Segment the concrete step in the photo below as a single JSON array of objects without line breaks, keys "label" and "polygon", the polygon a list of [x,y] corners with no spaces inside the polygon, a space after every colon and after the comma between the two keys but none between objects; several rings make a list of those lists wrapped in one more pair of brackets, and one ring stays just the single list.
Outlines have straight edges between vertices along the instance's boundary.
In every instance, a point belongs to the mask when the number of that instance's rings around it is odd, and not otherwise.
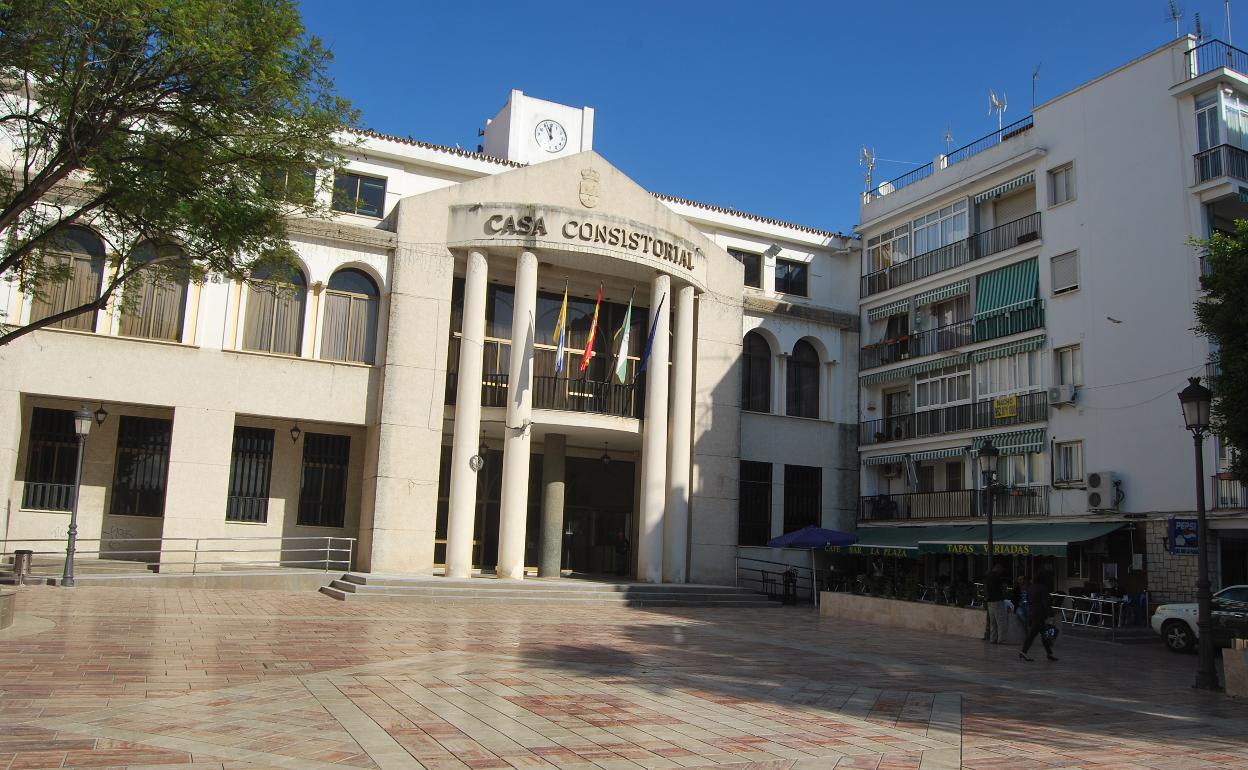
[{"label": "concrete step", "polygon": [[330,585],[339,590],[359,597],[385,595],[390,596],[416,596],[472,598],[494,598],[523,597],[554,601],[559,600],[622,602],[633,600],[667,600],[682,599],[704,601],[758,601],[761,595],[732,590],[720,591],[682,591],[676,590],[660,591],[650,590],[628,591],[559,590],[547,589],[532,591],[522,587],[481,589],[476,587],[447,586],[441,587],[420,585],[404,586],[382,586],[364,585],[341,580],[333,580]]},{"label": "concrete step", "polygon": [[696,593],[737,593],[752,596],[759,595],[750,589],[727,586],[692,584],[655,584],[618,581],[597,581],[574,578],[551,579],[547,578],[529,578],[522,581],[499,580],[489,577],[478,577],[463,579],[423,576],[391,576],[362,573],[346,573],[341,581],[355,585],[373,587],[432,588],[443,590],[450,588],[470,588],[474,590],[486,590],[509,591],[520,589],[533,592],[542,591],[571,592],[577,591],[600,593],[607,592],[636,594],[641,593],[678,593],[682,595]]},{"label": "concrete step", "polygon": [[492,592],[439,592],[427,594],[390,593],[361,593],[349,591],[331,585],[320,588],[320,592],[335,599],[346,601],[401,601],[426,604],[463,603],[527,605],[549,605],[595,607],[770,608],[781,606],[760,596],[749,597],[704,595],[684,597],[668,596],[638,596],[618,595],[614,598],[604,598],[594,594],[583,596],[561,597],[543,595],[509,595]]}]

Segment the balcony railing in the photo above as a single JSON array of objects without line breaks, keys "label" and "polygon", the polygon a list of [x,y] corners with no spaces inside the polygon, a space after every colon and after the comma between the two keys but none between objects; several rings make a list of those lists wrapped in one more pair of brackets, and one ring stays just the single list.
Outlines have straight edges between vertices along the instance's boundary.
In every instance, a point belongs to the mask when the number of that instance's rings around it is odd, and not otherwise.
[{"label": "balcony railing", "polygon": [[[944,156],[940,168],[947,168],[1027,131],[1033,127],[1033,116],[1028,116],[1017,121],[951,152]],[[881,184],[864,194],[864,201],[869,202],[906,187],[932,175],[938,169],[934,163],[928,163]]]},{"label": "balcony railing", "polygon": [[1248,53],[1234,47],[1220,40],[1212,40],[1195,47],[1187,52],[1188,64],[1188,79],[1192,79],[1209,72],[1223,67],[1242,74],[1248,75]]},{"label": "balcony railing", "polygon": [[[638,382],[626,384],[547,376],[534,376],[533,408],[582,412],[634,418],[639,418],[643,415],[644,389]],[[508,394],[508,374],[483,374],[482,379],[482,407],[506,407]],[[447,379],[445,404],[455,405],[458,373],[450,372]]]},{"label": "balcony railing", "polygon": [[1194,156],[1195,172],[1197,183],[1224,176],[1228,176],[1240,180],[1248,180],[1248,152],[1235,146],[1224,144],[1198,153]]},{"label": "balcony railing", "polygon": [[1019,305],[1001,313],[976,320],[974,336],[976,343],[1041,328],[1044,326],[1044,309],[1043,302],[1037,299]]},{"label": "balcony railing", "polygon": [[859,369],[867,369],[888,364],[907,359],[950,350],[973,342],[973,322],[968,320],[953,324],[922,331],[900,338],[869,345],[860,350]]},{"label": "balcony railing", "polygon": [[1248,507],[1248,486],[1241,480],[1230,478],[1225,478],[1220,474],[1213,477],[1213,481],[1215,489],[1214,502],[1214,509],[1234,509]]},{"label": "balcony railing", "polygon": [[1029,393],[892,416],[860,423],[860,446],[967,431],[1016,425],[1048,420],[1048,395],[1046,390]]},{"label": "balcony railing", "polygon": [[[954,491],[882,494],[860,498],[858,521],[868,521],[973,518],[984,516],[982,491],[975,490],[958,490]],[[993,493],[993,518],[1010,518],[1048,515],[1048,488],[1044,486],[1001,487]]]},{"label": "balcony railing", "polygon": [[74,484],[66,484],[26,482],[23,487],[23,495],[22,508],[33,510],[57,510],[66,511],[70,510],[74,488]]},{"label": "balcony railing", "polygon": [[1038,239],[1041,234],[1041,212],[1037,212],[974,235],[969,238],[946,245],[883,269],[862,276],[860,294],[864,298],[968,263]]}]

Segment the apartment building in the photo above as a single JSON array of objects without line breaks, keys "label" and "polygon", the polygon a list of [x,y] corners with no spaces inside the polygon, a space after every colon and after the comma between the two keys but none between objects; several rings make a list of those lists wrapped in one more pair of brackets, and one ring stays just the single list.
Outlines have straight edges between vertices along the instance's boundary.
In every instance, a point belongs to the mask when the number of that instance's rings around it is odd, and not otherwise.
[{"label": "apartment building", "polygon": [[[1181,534],[1195,514],[1195,463],[1176,397],[1190,376],[1203,376],[1218,356],[1195,332],[1193,304],[1200,295],[1201,251],[1190,243],[1248,214],[1248,54],[1216,41],[1202,44],[1185,36],[1038,106],[1029,115],[863,194],[861,203],[862,271],[860,290],[859,411],[860,497],[857,517],[864,546],[922,558],[926,573],[981,575],[986,565],[986,498],[977,465],[978,450],[989,440],[1000,452],[991,499],[998,553],[1015,555],[1019,572],[1034,568],[1033,559],[1051,559],[1063,586],[1101,588],[1115,581],[1130,591],[1180,598],[1192,595],[1195,551]],[[1204,446],[1214,568],[1220,585],[1248,582],[1248,519],[1244,485],[1227,477],[1225,450],[1214,437]]]}]

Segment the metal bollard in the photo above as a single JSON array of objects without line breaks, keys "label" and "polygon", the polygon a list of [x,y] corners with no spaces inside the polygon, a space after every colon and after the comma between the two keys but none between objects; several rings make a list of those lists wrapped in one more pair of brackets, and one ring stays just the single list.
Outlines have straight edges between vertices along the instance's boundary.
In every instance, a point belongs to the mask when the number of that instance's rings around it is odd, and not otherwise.
[{"label": "metal bollard", "polygon": [[19,585],[24,584],[25,578],[30,572],[33,560],[33,551],[22,549],[14,551],[13,562],[16,579]]}]

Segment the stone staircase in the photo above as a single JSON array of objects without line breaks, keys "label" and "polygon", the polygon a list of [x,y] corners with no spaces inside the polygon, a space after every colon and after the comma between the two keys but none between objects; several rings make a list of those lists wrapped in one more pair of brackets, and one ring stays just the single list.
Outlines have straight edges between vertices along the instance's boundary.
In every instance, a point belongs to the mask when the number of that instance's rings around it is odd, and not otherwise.
[{"label": "stone staircase", "polygon": [[321,588],[320,592],[336,599],[347,601],[404,601],[420,603],[446,603],[549,604],[659,608],[682,607],[729,608],[770,608],[780,606],[762,595],[743,588],[690,584],[652,584],[628,582],[594,581],[577,578],[549,579],[532,578],[521,581],[505,581],[487,577],[456,579],[439,577],[391,576],[356,573],[349,573]]}]

